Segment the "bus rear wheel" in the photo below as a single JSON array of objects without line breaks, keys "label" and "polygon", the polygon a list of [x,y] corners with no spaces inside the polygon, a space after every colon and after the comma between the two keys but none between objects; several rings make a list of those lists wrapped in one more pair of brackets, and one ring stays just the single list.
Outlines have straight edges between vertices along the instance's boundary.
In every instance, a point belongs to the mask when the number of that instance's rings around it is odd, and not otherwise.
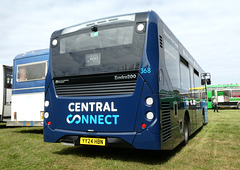
[{"label": "bus rear wheel", "polygon": [[240,103],[237,104],[237,109],[240,109]]}]

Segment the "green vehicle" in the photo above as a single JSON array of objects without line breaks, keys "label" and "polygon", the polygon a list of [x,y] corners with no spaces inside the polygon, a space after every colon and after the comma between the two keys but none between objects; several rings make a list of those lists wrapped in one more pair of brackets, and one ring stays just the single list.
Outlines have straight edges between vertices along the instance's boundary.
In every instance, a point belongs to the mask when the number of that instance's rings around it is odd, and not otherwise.
[{"label": "green vehicle", "polygon": [[[212,100],[216,97],[217,97],[218,105],[218,107],[223,108],[235,108],[240,109],[240,84],[235,84],[233,85],[211,85],[207,86],[207,94],[208,104],[208,108],[213,108],[212,104]],[[199,89],[200,91],[200,88]]]}]

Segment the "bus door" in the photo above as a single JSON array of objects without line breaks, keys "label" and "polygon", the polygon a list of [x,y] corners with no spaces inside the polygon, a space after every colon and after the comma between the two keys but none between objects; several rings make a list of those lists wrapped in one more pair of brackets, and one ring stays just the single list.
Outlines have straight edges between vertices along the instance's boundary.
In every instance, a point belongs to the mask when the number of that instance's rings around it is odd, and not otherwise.
[{"label": "bus door", "polygon": [[6,66],[4,66],[4,94],[3,98],[4,96],[3,103],[3,118],[4,118],[3,120],[5,121],[9,119],[10,121],[11,113],[11,103],[12,87],[12,67]]},{"label": "bus door", "polygon": [[231,91],[229,90],[224,90],[223,93],[224,98],[224,102],[229,102],[231,100],[229,100],[231,96]]},{"label": "bus door", "polygon": [[218,103],[223,103],[224,101],[223,91],[219,91],[218,89],[217,94],[217,99]]}]

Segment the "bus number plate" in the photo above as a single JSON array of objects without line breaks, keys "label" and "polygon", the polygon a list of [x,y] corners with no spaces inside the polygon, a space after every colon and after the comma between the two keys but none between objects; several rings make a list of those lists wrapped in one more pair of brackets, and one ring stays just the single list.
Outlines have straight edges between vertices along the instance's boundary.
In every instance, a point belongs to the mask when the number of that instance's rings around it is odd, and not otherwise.
[{"label": "bus number plate", "polygon": [[101,146],[105,146],[105,139],[103,138],[91,138],[81,137],[80,140],[80,144],[87,145],[94,145]]}]

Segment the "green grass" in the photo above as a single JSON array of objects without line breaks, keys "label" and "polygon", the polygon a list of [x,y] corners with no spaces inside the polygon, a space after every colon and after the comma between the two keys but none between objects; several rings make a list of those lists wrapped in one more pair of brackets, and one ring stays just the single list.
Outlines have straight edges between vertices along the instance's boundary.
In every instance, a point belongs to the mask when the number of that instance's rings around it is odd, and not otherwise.
[{"label": "green grass", "polygon": [[97,147],[82,147],[84,146],[74,147],[64,146],[60,144],[44,143],[42,133],[43,129],[40,127],[24,127],[12,128],[6,127],[4,123],[0,123],[0,169],[240,169],[240,110],[221,110],[218,114],[210,110],[209,113],[209,123],[202,129],[192,137],[187,146],[183,147],[182,145],[178,146],[174,151],[150,151],[138,150],[120,149]]}]

